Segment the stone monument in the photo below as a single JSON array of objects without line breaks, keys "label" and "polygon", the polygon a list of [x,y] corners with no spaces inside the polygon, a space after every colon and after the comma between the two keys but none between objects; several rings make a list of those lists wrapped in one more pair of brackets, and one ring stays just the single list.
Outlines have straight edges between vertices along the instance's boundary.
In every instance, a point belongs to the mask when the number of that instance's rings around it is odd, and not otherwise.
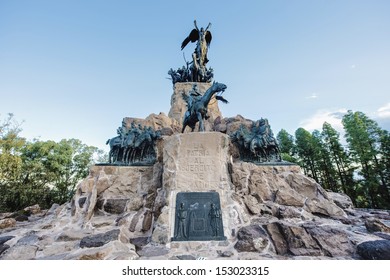
[{"label": "stone monument", "polygon": [[[304,175],[298,166],[286,163],[281,159],[277,142],[267,118],[252,121],[239,116],[224,119],[218,107],[218,101],[227,102],[221,95],[227,86],[213,81],[213,70],[206,67],[208,60],[207,51],[211,40],[210,25],[199,29],[195,20],[195,27],[183,41],[181,48],[192,42],[197,44],[191,61],[177,70],[169,70],[174,87],[169,114],[152,114],[144,119],[125,117],[117,131],[117,136],[110,138],[107,142],[110,146],[109,162],[91,167],[89,176],[79,184],[71,203],[55,206],[40,217],[34,217],[31,230],[26,230],[12,218],[0,219],[0,229],[7,227],[7,235],[0,234],[0,259],[193,259],[198,258],[221,259],[270,259],[331,258],[346,259],[357,258],[356,253],[363,257],[387,258],[372,246],[390,246],[381,236],[390,231],[389,227],[378,219],[388,219],[388,213],[382,212],[375,214],[353,209],[352,201],[345,195],[327,192],[314,180]],[[372,231],[373,225],[381,231],[381,235],[368,233],[364,229]],[[16,229],[8,228],[17,225]]]},{"label": "stone monument", "polygon": [[[182,51],[189,42],[196,42],[196,47],[192,57],[192,62],[188,63],[177,71],[169,70],[174,87],[174,93],[171,99],[171,109],[167,117],[175,120],[181,127],[181,131],[172,132],[174,135],[162,137],[162,129],[156,130],[140,122],[123,120],[122,126],[117,129],[118,136],[106,141],[110,146],[110,164],[123,165],[153,165],[158,159],[162,165],[162,188],[164,192],[166,207],[162,209],[159,218],[167,221],[165,225],[161,225],[165,233],[164,242],[207,241],[227,240],[227,236],[234,236],[236,225],[236,221],[230,218],[238,209],[237,201],[234,201],[234,187],[231,181],[228,169],[231,164],[230,153],[231,146],[235,145],[239,152],[241,160],[260,163],[281,161],[278,145],[274,137],[267,119],[261,119],[253,124],[249,131],[243,124],[239,129],[229,135],[218,132],[213,132],[214,123],[222,118],[218,105],[218,101],[229,103],[221,95],[228,88],[224,83],[212,82],[212,75],[208,75],[209,71],[206,66],[208,62],[207,51],[211,41],[210,23],[206,28],[198,28],[195,20],[195,27],[181,44]],[[190,128],[192,133],[186,133],[186,127]],[[159,140],[162,145],[156,145]],[[197,129],[201,133],[194,133]]]}]

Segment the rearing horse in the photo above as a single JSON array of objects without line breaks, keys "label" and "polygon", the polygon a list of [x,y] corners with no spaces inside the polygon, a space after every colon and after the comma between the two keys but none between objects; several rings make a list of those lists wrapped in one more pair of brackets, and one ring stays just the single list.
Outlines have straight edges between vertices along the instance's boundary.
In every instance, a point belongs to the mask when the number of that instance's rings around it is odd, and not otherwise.
[{"label": "rearing horse", "polygon": [[[210,88],[206,91],[202,97],[195,99],[192,103],[190,107],[185,114],[183,122],[182,134],[187,126],[188,126],[194,131],[195,126],[198,121],[199,123],[199,131],[204,131],[204,121],[206,118],[208,105],[211,99],[215,94],[219,92],[223,92],[227,87],[226,85],[218,82],[213,82]],[[183,95],[183,97],[188,104],[189,96]],[[219,100],[225,100],[220,98]]]}]

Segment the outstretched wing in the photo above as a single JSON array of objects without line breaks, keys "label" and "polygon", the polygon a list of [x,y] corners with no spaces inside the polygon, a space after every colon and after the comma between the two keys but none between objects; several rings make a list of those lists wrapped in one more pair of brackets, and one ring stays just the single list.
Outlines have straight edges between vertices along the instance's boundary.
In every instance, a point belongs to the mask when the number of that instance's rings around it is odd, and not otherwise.
[{"label": "outstretched wing", "polygon": [[182,43],[181,48],[182,51],[186,45],[191,41],[192,42],[194,42],[198,40],[199,34],[197,30],[195,29],[193,29],[190,33],[188,37],[186,37]]},{"label": "outstretched wing", "polygon": [[210,44],[212,39],[212,35],[210,31],[206,31],[205,37],[207,45],[208,47]]}]

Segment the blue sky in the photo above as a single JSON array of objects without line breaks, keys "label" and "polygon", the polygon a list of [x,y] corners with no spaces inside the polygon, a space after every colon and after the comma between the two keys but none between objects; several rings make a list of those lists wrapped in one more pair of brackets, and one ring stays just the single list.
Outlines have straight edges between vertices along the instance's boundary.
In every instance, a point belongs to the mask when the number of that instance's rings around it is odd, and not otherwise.
[{"label": "blue sky", "polygon": [[[184,64],[181,42],[193,28],[193,19],[197,20],[199,27],[212,23],[213,40],[208,54],[209,60],[208,66],[214,68],[215,80],[226,84],[228,88],[224,95],[231,103],[219,105],[224,117],[239,115],[255,120],[264,117],[268,118],[275,134],[283,127],[292,134],[299,126],[310,130],[320,128],[325,120],[340,129],[340,117],[349,109],[363,112],[380,123],[383,128],[390,130],[390,1],[345,1],[281,1],[147,1],[24,1],[0,0],[0,119],[4,119],[7,113],[14,113],[16,119],[24,122],[22,135],[30,139],[38,137],[43,140],[69,138],[80,138],[84,143],[106,149],[105,141],[115,135],[123,117],[147,117],[150,113],[169,112],[172,87],[167,72],[170,68],[176,69]],[[194,46],[189,44],[184,50],[185,58],[190,59]]]}]

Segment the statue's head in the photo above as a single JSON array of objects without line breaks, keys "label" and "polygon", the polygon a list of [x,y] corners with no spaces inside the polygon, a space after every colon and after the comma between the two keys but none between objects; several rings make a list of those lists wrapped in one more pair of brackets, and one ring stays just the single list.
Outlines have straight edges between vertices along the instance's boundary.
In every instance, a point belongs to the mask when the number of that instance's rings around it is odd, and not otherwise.
[{"label": "statue's head", "polygon": [[259,120],[259,125],[261,125],[261,126],[266,124],[266,120],[262,118]]}]

